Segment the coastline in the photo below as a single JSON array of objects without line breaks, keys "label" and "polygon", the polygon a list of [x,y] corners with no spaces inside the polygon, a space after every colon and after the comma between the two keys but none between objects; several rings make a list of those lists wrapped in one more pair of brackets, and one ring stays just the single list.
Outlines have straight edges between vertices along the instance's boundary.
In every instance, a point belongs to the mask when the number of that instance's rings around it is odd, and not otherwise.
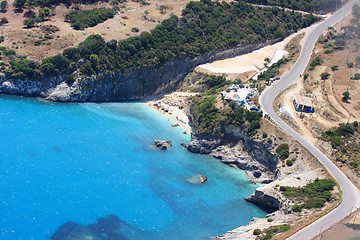
[{"label": "coastline", "polygon": [[157,95],[143,100],[142,103],[149,108],[171,120],[180,127],[184,129],[187,135],[192,133],[192,127],[189,123],[189,119],[186,113],[187,104],[186,101],[188,97],[196,95],[198,93],[180,92],[172,92],[172,93]]}]

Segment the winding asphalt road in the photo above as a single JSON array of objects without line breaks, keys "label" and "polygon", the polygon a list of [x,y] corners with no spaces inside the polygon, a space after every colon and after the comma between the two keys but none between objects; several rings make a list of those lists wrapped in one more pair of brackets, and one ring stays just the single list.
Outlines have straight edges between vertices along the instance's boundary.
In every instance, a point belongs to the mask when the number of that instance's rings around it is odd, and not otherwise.
[{"label": "winding asphalt road", "polygon": [[288,73],[280,80],[276,82],[262,93],[260,97],[260,102],[263,112],[269,115],[274,122],[313,154],[318,160],[336,180],[339,184],[342,192],[343,199],[340,205],[335,209],[329,213],[296,233],[287,239],[294,240],[304,240],[311,239],[323,231],[327,229],[347,216],[353,211],[360,207],[360,192],[337,166],[319,150],[284,122],[276,113],[273,107],[273,102],[277,95],[289,86],[299,80],[300,76],[304,71],[310,59],[315,44],[319,37],[329,26],[333,26],[340,21],[347,15],[351,13],[353,5],[358,4],[360,0],[351,0],[333,15],[322,22],[310,28],[306,34],[303,42],[301,52],[297,61]]}]

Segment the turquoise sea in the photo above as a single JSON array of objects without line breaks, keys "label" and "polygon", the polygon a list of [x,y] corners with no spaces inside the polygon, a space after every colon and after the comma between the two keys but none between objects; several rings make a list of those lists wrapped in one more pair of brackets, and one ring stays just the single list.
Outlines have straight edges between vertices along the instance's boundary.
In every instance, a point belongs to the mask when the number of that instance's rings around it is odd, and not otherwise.
[{"label": "turquoise sea", "polygon": [[[135,239],[207,239],[248,223],[254,217],[263,217],[267,212],[242,199],[251,194],[258,185],[249,184],[244,172],[227,166],[208,156],[190,153],[179,144],[190,142],[190,136],[183,134],[184,129],[171,127],[173,122],[141,103],[53,103],[37,99],[0,95],[0,239],[11,240],[35,240],[48,239],[65,222],[71,221],[85,225],[94,224],[98,218],[105,218],[110,214],[116,215],[126,227],[117,230],[122,238]],[[151,145],[154,139],[171,140],[173,145],[166,151],[155,150]],[[208,181],[203,184],[191,184],[186,179],[197,174],[208,176]]]}]

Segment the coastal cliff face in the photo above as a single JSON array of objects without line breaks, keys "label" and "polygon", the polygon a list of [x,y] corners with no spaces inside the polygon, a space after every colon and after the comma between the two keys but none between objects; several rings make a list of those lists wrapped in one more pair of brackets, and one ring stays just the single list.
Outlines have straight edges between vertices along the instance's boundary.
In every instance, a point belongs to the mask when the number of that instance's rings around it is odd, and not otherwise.
[{"label": "coastal cliff face", "polygon": [[[224,163],[237,168],[245,170],[248,176],[254,181],[262,183],[269,183],[276,179],[279,172],[278,167],[279,161],[277,155],[273,150],[272,145],[262,140],[255,139],[246,133],[245,128],[231,125],[227,125],[223,127],[222,133],[224,133],[224,137],[216,139],[207,139],[201,136],[194,136],[188,146],[188,150],[195,153],[199,153],[208,154],[218,159]],[[224,144],[229,143],[236,143],[241,142],[242,146],[242,149],[227,148]]]},{"label": "coastal cliff face", "polygon": [[232,49],[219,52],[211,52],[199,57],[194,58],[184,57],[173,60],[158,68],[142,68],[131,71],[125,74],[119,73],[102,73],[88,77],[82,77],[78,76],[74,83],[70,84],[66,83],[64,75],[56,77],[37,79],[13,79],[4,74],[0,75],[0,93],[45,98],[52,101],[74,102],[97,101],[118,101],[139,100],[158,93],[167,92],[174,90],[179,82],[197,65],[212,61],[224,59],[249,52],[281,40],[277,39],[258,44],[243,46],[238,46]]}]

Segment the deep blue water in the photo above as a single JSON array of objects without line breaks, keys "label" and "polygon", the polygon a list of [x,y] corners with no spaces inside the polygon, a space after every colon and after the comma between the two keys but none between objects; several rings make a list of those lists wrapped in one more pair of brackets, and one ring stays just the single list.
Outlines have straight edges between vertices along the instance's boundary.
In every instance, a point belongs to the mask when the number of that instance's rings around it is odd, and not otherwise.
[{"label": "deep blue water", "polygon": [[[85,225],[93,223],[99,218],[114,214],[131,226],[121,234],[133,239],[206,239],[210,236],[215,236],[247,223],[253,216],[262,217],[267,213],[242,199],[251,194],[257,186],[247,182],[244,172],[227,166],[208,156],[192,154],[179,145],[183,142],[188,143],[191,137],[182,133],[184,129],[171,127],[172,122],[140,103],[103,103],[65,104],[46,102],[42,100],[0,95],[0,239],[13,240],[24,239],[47,239],[64,223],[70,220]],[[163,152],[151,146],[154,139],[172,140],[173,146]],[[208,181],[203,184],[191,184],[186,180],[193,174],[207,175]]]}]

